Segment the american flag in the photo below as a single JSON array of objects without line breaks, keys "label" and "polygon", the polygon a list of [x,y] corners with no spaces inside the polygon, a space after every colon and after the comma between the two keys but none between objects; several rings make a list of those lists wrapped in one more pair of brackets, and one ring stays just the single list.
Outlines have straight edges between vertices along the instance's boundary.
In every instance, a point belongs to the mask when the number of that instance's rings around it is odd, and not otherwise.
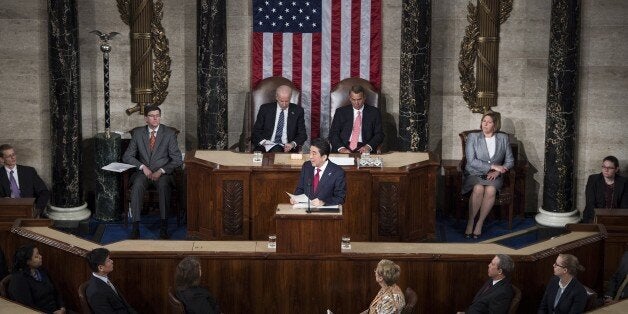
[{"label": "american flag", "polygon": [[330,124],[330,91],[340,80],[351,77],[360,77],[369,81],[379,90],[381,83],[381,0],[253,0],[252,86],[256,86],[259,81],[270,76],[282,76],[292,81],[301,92],[301,104],[305,111],[306,127],[311,138],[327,137]]}]

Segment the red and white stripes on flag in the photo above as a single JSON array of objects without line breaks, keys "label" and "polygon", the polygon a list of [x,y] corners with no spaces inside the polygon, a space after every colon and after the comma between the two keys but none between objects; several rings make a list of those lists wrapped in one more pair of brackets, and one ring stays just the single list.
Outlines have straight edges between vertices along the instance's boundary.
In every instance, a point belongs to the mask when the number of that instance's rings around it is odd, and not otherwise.
[{"label": "red and white stripes on flag", "polygon": [[282,76],[292,81],[301,92],[301,104],[305,111],[306,127],[310,138],[327,137],[330,126],[330,91],[340,80],[351,77],[360,77],[369,81],[379,90],[381,83],[381,0],[253,0],[252,86],[256,86],[260,80],[273,76]]}]

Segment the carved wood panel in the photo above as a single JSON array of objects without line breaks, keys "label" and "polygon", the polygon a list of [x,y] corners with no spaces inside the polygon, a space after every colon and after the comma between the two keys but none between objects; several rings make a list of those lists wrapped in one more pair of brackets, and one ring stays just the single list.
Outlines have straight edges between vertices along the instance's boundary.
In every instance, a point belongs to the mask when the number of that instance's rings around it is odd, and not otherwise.
[{"label": "carved wood panel", "polygon": [[387,236],[396,237],[400,235],[399,228],[399,218],[398,214],[399,200],[399,186],[397,183],[389,182],[381,182],[380,185],[379,196],[378,213],[379,217],[378,222],[378,236]]},{"label": "carved wood panel", "polygon": [[244,192],[243,187],[243,181],[239,180],[225,180],[223,183],[222,195],[223,199],[222,218],[222,233],[225,235],[243,235],[243,196]]}]

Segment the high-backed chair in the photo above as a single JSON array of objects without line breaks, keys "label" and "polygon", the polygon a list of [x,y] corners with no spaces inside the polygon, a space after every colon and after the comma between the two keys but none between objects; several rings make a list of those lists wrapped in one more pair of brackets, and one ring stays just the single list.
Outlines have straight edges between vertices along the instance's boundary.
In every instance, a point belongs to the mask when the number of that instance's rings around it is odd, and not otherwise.
[{"label": "high-backed chair", "polygon": [[[383,98],[370,82],[358,77],[351,77],[353,78],[348,78],[341,81],[332,89],[330,96],[330,127],[336,110],[340,107],[350,105],[349,97],[351,88],[356,85],[362,86],[365,91],[365,104],[380,108],[381,111],[381,101]],[[374,148],[377,153],[381,153],[382,143],[376,148]]]},{"label": "high-backed chair", "polygon": [[282,85],[286,85],[292,87],[292,94],[289,102],[300,105],[300,92],[291,81],[286,78],[273,76],[266,78],[260,81],[248,95],[247,103],[245,104],[243,128],[239,142],[231,147],[230,149],[250,152],[253,148],[251,142],[251,135],[253,126],[259,110],[262,105],[266,103],[276,102],[275,92],[277,88]]},{"label": "high-backed chair", "polygon": [[411,314],[413,313],[415,308],[418,301],[418,296],[416,292],[411,288],[407,287],[404,294],[406,304],[405,305],[401,313],[404,314]]},{"label": "high-backed chair", "polygon": [[85,281],[79,286],[78,291],[79,299],[81,308],[81,312],[84,314],[89,314],[93,313],[88,303],[86,294],[86,290],[89,283],[89,281]]},{"label": "high-backed chair", "polygon": [[508,313],[511,314],[516,314],[518,309],[518,307],[522,297],[520,289],[514,285],[512,285],[512,287],[514,294],[513,298],[510,305]]},{"label": "high-backed chair", "polygon": [[8,287],[10,283],[11,279],[11,275],[10,274],[6,276],[0,281],[0,296],[5,297],[3,298],[8,298]]},{"label": "high-backed chair", "polygon": [[[514,208],[513,204],[514,202],[515,180],[515,171],[514,168],[508,171],[504,176],[503,181],[503,185],[500,192],[496,196],[494,206],[499,206],[506,209],[508,217],[508,225],[509,229],[512,229],[512,222],[514,214]],[[462,157],[460,164],[460,168],[463,173],[467,162],[465,152],[467,138],[470,133],[481,132],[480,130],[470,130],[459,133],[459,136],[461,141]],[[460,196],[456,206],[457,210],[461,210],[465,213],[468,212],[468,204],[470,193]],[[511,149],[516,163],[518,152],[516,146],[511,141]],[[509,133],[501,132],[502,133],[508,134]],[[462,186],[463,182],[459,185]]]},{"label": "high-backed chair", "polygon": [[584,287],[587,293],[587,302],[585,308],[585,312],[588,312],[594,309],[598,306],[597,299],[597,293],[592,289],[585,285]]},{"label": "high-backed chair", "polygon": [[169,303],[170,313],[175,314],[185,314],[185,310],[184,306],[181,301],[177,298],[174,289],[170,286],[168,292]]}]

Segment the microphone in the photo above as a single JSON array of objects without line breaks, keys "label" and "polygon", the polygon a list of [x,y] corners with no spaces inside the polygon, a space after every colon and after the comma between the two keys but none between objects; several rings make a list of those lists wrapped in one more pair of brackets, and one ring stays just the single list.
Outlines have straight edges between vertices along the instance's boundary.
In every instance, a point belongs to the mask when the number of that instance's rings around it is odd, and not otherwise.
[{"label": "microphone", "polygon": [[307,208],[306,213],[311,213],[310,202],[310,196],[311,186],[311,182],[308,182],[306,188],[307,188],[306,192],[307,202]]}]

